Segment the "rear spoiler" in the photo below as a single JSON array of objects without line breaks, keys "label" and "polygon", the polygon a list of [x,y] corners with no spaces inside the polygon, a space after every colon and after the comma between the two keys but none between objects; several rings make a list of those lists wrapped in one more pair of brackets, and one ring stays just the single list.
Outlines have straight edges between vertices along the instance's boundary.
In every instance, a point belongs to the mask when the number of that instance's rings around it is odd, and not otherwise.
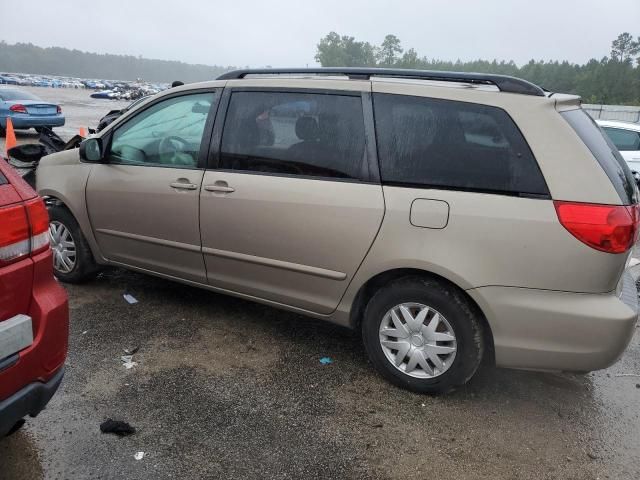
[{"label": "rear spoiler", "polygon": [[561,111],[572,110],[580,108],[582,101],[581,97],[576,95],[566,94],[552,94],[554,93],[548,95],[548,97],[555,101],[555,107],[557,111]]}]

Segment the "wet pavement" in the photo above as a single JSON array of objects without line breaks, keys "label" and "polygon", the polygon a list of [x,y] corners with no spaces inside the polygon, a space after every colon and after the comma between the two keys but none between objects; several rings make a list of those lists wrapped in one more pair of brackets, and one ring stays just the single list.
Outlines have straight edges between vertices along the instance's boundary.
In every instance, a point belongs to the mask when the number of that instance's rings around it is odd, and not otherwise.
[{"label": "wet pavement", "polygon": [[[44,412],[12,437],[0,440],[0,479],[304,479],[378,478],[383,479],[640,479],[640,377],[616,375],[640,373],[640,333],[636,335],[620,362],[609,369],[586,375],[537,373],[483,367],[465,388],[445,396],[424,396],[401,390],[381,379],[368,363],[358,335],[327,323],[140,274],[111,269],[89,284],[68,287],[71,310],[70,348],[64,384]],[[94,126],[100,116],[124,102],[90,100],[86,91],[34,89],[42,98],[63,97],[69,126],[60,132],[68,139],[81,126]],[[99,426],[107,418],[129,421],[138,433],[125,439],[100,433]],[[140,346],[131,370],[122,367],[123,349]],[[129,305],[122,294],[131,293],[140,303]],[[20,141],[36,140],[35,134],[19,134]],[[329,366],[318,362],[325,355],[334,360]],[[141,460],[134,459],[136,452],[146,452]]]},{"label": "wet pavement", "polygon": [[[381,379],[368,364],[358,335],[327,323],[140,274],[111,269],[89,284],[68,287],[71,307],[70,351],[64,383],[46,410],[12,437],[0,441],[0,478],[19,479],[312,478],[558,479],[631,479],[640,477],[639,378],[615,375],[640,372],[640,339],[638,334],[620,362],[607,370],[586,375],[535,373],[483,367],[465,388],[445,396],[423,396],[400,390]],[[129,421],[139,431],[123,439],[100,433],[99,424],[107,418]],[[121,364],[125,348],[140,346],[133,359],[139,364],[127,371]],[[129,305],[121,295],[131,293],[140,303]],[[321,365],[319,358],[331,356],[331,365]],[[135,452],[146,452],[143,460],[134,460]]]}]

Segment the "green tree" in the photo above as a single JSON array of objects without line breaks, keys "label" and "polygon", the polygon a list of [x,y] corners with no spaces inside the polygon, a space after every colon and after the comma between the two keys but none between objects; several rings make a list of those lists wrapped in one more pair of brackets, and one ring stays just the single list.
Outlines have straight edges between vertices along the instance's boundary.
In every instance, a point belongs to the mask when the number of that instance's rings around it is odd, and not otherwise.
[{"label": "green tree", "polygon": [[374,47],[367,42],[358,42],[352,37],[339,35],[335,32],[330,32],[327,36],[320,40],[315,58],[322,66],[329,67],[346,67],[350,66],[355,67],[376,66]]},{"label": "green tree", "polygon": [[636,56],[640,53],[640,38],[636,41],[634,41],[633,37],[629,32],[624,32],[617,37],[612,43],[611,52],[611,59],[622,62],[627,61]]},{"label": "green tree", "polygon": [[399,38],[394,35],[390,34],[385,37],[385,38],[381,45],[380,49],[378,51],[378,65],[385,67],[390,67],[395,65],[398,60],[398,55],[402,54],[403,50]]}]

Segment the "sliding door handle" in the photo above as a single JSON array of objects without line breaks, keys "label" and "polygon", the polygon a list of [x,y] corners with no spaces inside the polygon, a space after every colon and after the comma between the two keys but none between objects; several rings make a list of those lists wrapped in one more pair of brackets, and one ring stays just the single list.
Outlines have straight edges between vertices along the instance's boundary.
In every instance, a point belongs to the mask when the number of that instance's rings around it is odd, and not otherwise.
[{"label": "sliding door handle", "polygon": [[235,191],[235,189],[225,184],[224,185],[220,184],[216,184],[212,185],[205,185],[204,188],[205,190],[210,192],[227,193],[231,193]]},{"label": "sliding door handle", "polygon": [[182,190],[195,190],[199,187],[195,184],[191,183],[175,182],[170,183],[171,188]]}]

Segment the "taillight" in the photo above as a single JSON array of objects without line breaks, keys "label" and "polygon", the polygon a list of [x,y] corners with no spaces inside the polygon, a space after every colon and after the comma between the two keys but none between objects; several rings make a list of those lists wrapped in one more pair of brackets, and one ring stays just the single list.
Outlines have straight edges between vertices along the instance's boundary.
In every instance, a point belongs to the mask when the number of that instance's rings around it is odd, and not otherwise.
[{"label": "taillight", "polygon": [[19,113],[27,113],[26,107],[24,105],[20,104],[15,104],[11,106],[10,106],[9,110],[12,112]]},{"label": "taillight", "polygon": [[0,225],[3,225],[0,229],[0,265],[10,263],[30,254],[30,243],[29,226],[24,205],[19,205],[4,208],[0,208]]},{"label": "taillight", "polygon": [[61,106],[59,105],[56,106],[57,112],[57,114],[61,114],[62,112]]},{"label": "taillight", "polygon": [[12,263],[30,255],[38,253],[49,248],[48,227],[48,213],[42,199],[38,198],[22,204],[8,207],[0,208],[0,254],[0,266]]},{"label": "taillight", "polygon": [[555,208],[560,222],[572,235],[582,242],[593,248],[604,252],[617,254],[626,252],[634,245],[638,237],[640,217],[640,205],[622,206],[554,201]]},{"label": "taillight", "polygon": [[40,252],[49,248],[49,220],[48,213],[44,201],[40,198],[36,198],[36,199],[26,202],[26,207],[31,229],[31,254],[35,254]]}]

